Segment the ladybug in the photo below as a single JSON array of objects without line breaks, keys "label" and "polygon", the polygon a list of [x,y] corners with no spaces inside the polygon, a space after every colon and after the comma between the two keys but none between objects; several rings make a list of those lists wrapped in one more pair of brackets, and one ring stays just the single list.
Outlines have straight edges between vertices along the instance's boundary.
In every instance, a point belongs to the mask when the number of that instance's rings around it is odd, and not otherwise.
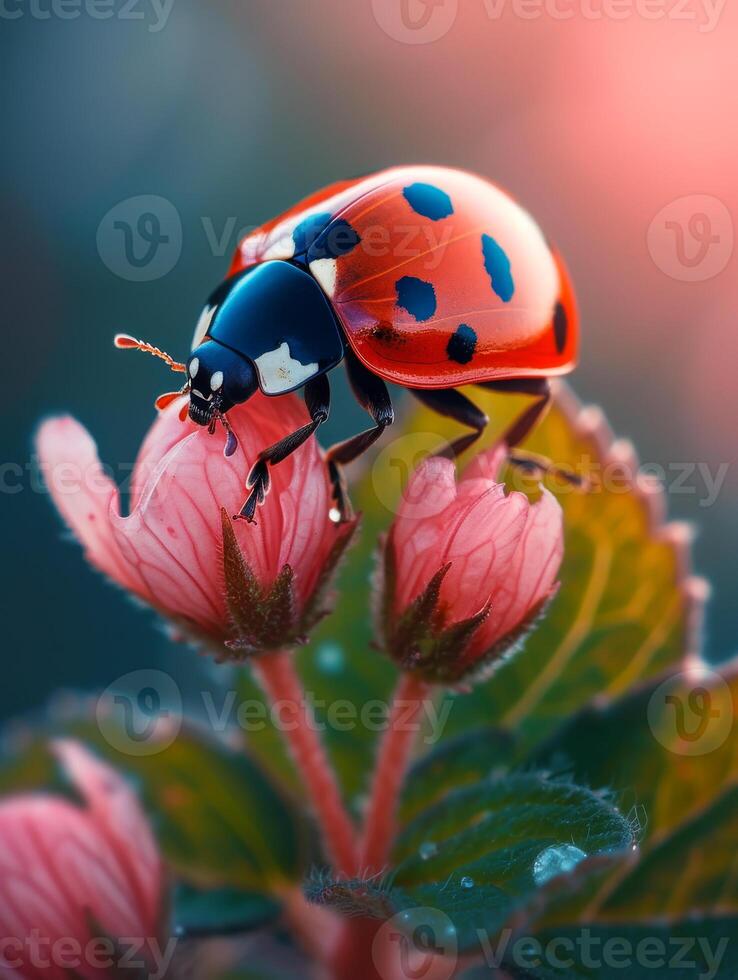
[{"label": "ladybug", "polygon": [[305,442],[328,417],[330,404],[329,372],[343,361],[355,396],[373,419],[373,427],[327,450],[327,460],[340,515],[351,512],[340,469],[373,444],[395,418],[386,381],[403,386],[428,407],[471,428],[444,451],[455,456],[471,445],[487,426],[488,418],[458,387],[472,385],[533,395],[537,399],[504,434],[510,451],[520,444],[544,413],[550,399],[549,378],[573,370],[578,353],[578,320],[572,287],[565,266],[529,214],[499,187],[472,173],[436,166],[402,166],[326,187],[244,237],[238,246],[226,280],[211,294],[199,319],[188,363],[180,364],[158,349],[122,334],[115,338],[118,347],[136,347],[159,356],[188,377],[181,391],[159,397],[159,409],[181,394],[189,394],[188,417],[213,431],[218,421],[227,429],[226,455],[238,445],[226,418],[229,409],[259,390],[272,398],[302,388],[311,422],[261,452],[247,479],[248,497],[238,517],[251,521],[269,488],[269,470]]}]

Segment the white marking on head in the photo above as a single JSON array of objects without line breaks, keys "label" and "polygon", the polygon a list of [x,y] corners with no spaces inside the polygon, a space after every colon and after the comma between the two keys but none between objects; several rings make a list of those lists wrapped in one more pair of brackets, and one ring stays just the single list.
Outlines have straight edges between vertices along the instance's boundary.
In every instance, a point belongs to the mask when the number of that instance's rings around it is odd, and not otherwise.
[{"label": "white marking on head", "polygon": [[309,263],[309,269],[312,274],[328,297],[333,297],[336,289],[337,271],[337,263],[335,259],[327,258],[315,260]]},{"label": "white marking on head", "polygon": [[190,363],[189,368],[189,373],[191,378],[194,379],[198,372],[200,363],[199,358],[195,357]]},{"label": "white marking on head", "polygon": [[194,333],[191,350],[193,350],[201,344],[211,324],[218,306],[212,306],[206,306],[202,312],[197,322]]},{"label": "white marking on head", "polygon": [[224,376],[222,371],[216,371],[211,377],[210,382],[210,386],[212,391],[216,391],[223,386]]},{"label": "white marking on head", "polygon": [[254,360],[259,376],[261,387],[264,392],[270,394],[277,394],[299,386],[317,373],[319,366],[317,362],[305,364],[292,357],[288,343],[284,342],[274,350],[266,352]]},{"label": "white marking on head", "polygon": [[213,397],[212,392],[206,395],[201,392],[197,389],[192,388],[192,394],[197,396],[204,401],[208,402],[212,400]]}]

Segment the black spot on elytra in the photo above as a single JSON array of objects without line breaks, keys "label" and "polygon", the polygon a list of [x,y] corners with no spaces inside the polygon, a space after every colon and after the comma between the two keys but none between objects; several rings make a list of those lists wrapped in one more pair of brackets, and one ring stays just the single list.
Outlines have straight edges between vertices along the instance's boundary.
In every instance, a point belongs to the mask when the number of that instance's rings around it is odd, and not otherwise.
[{"label": "black spot on elytra", "polygon": [[453,214],[453,205],[448,194],[434,185],[421,182],[417,182],[407,186],[403,190],[403,195],[412,209],[418,214],[431,220],[440,220]]},{"label": "black spot on elytra", "polygon": [[461,364],[468,364],[472,359],[476,350],[477,340],[477,336],[475,331],[471,327],[466,324],[460,324],[449,340],[446,349],[449,359]]},{"label": "black spot on elytra", "polygon": [[306,216],[293,230],[292,235],[294,246],[294,253],[296,257],[302,255],[309,249],[331,221],[332,215],[329,211]]},{"label": "black spot on elytra", "polygon": [[560,302],[556,304],[553,321],[554,334],[557,352],[562,353],[566,345],[568,329],[568,318],[564,307]]},{"label": "black spot on elytra", "polygon": [[345,219],[338,219],[331,222],[315,239],[309,249],[307,257],[308,263],[322,259],[336,259],[351,252],[361,241],[360,236]]},{"label": "black spot on elytra", "polygon": [[481,239],[485,270],[489,276],[492,289],[503,302],[508,302],[512,299],[515,289],[509,258],[497,241],[489,235],[483,234]]},{"label": "black spot on elytra", "polygon": [[435,291],[431,283],[414,276],[404,276],[395,283],[398,307],[405,309],[417,321],[425,321],[429,319],[435,314],[437,306]]}]

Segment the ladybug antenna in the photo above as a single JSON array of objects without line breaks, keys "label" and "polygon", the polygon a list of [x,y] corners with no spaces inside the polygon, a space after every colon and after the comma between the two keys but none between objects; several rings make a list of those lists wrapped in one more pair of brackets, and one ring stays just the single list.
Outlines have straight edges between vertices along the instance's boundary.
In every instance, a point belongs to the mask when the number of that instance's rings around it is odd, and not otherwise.
[{"label": "ladybug antenna", "polygon": [[114,345],[120,349],[137,349],[151,354],[165,361],[172,371],[182,373],[186,372],[186,365],[176,361],[167,353],[152,345],[126,334],[116,334],[114,341]]}]

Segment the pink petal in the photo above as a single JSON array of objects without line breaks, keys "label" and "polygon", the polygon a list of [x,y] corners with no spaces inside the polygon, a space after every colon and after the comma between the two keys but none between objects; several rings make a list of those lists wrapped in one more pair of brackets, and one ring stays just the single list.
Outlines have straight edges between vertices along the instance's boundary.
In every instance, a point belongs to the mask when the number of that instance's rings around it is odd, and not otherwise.
[{"label": "pink petal", "polygon": [[[479,612],[499,588],[501,583],[509,573],[509,568],[525,526],[529,504],[522,494],[505,495],[500,485],[488,485],[480,494],[465,493],[460,498],[463,502],[455,524],[449,531],[441,559],[452,563],[441,592],[442,599],[448,602],[453,620],[458,621]],[[465,490],[477,486],[482,481],[473,481],[466,485]]]},{"label": "pink petal", "polygon": [[172,403],[165,411],[158,412],[140,447],[132,474],[130,488],[130,505],[129,510],[133,510],[138,502],[142,491],[152,475],[162,457],[166,455],[172,447],[197,428],[190,420],[181,421],[178,414],[185,403],[185,396]]},{"label": "pink petal", "polygon": [[[24,941],[35,935],[42,937],[46,956],[57,940],[74,940],[82,949],[91,938],[90,933],[90,917],[100,924],[104,936],[157,938],[162,886],[161,864],[148,826],[133,795],[112,769],[98,761],[77,743],[66,741],[56,743],[55,750],[88,803],[85,809],[64,800],[41,796],[13,797],[0,805],[0,836],[4,844],[0,854],[0,936]],[[69,975],[60,964],[39,968],[30,961],[18,968],[18,977],[63,980]],[[101,974],[82,959],[75,974],[91,980]]]},{"label": "pink petal", "polygon": [[79,743],[68,739],[58,739],[53,744],[53,749],[74,784],[86,800],[91,818],[124,872],[128,891],[133,897],[138,916],[154,928],[157,922],[162,896],[162,869],[156,843],[147,820],[134,793],[128,784],[113,768],[99,760]]},{"label": "pink petal", "polygon": [[396,609],[403,609],[417,597],[440,567],[439,554],[445,526],[452,514],[456,498],[455,466],[450,460],[439,457],[430,457],[421,463],[414,472],[402,496],[392,531],[392,544],[397,561],[397,589],[395,599]]},{"label": "pink petal", "polygon": [[[85,430],[71,419],[53,420],[44,424],[38,436],[39,453],[55,502],[83,545],[92,563],[164,614],[191,623],[220,642],[230,629],[223,593],[221,507],[236,515],[247,497],[246,479],[260,452],[308,422],[307,410],[299,399],[291,395],[272,400],[260,394],[229,412],[229,420],[239,440],[239,449],[232,457],[224,458],[225,432],[219,427],[215,434],[180,418],[178,401],[159,414],[142,446],[132,479],[132,511],[126,518],[120,515],[118,494],[112,482],[103,475],[93,441]],[[271,490],[257,514],[257,524],[236,523],[236,535],[248,564],[265,586],[270,586],[285,564],[293,567],[297,595],[303,603],[310,597],[326,558],[341,531],[329,520],[330,490],[326,469],[315,438],[309,440],[287,459],[270,469]],[[77,480],[72,494],[65,494],[58,472],[63,466],[98,479]]]},{"label": "pink petal", "polygon": [[501,469],[507,458],[509,450],[505,443],[497,443],[489,449],[477,454],[463,472],[462,481],[484,479],[493,482],[499,482]]},{"label": "pink petal", "polygon": [[95,443],[85,428],[70,416],[51,418],[43,423],[36,436],[36,446],[42,473],[53,500],[65,521],[84,547],[86,557],[94,566],[124,587],[148,600],[149,596],[141,579],[129,565],[117,546],[111,527],[109,515],[119,509],[119,496],[116,486],[104,471],[99,459]]},{"label": "pink petal", "polygon": [[474,648],[489,647],[520,625],[534,608],[551,594],[557,578],[564,550],[563,525],[563,514],[559,503],[551,493],[544,489],[539,500],[529,507],[526,521],[515,552],[506,574],[499,579],[493,595],[490,615],[474,641]]}]

